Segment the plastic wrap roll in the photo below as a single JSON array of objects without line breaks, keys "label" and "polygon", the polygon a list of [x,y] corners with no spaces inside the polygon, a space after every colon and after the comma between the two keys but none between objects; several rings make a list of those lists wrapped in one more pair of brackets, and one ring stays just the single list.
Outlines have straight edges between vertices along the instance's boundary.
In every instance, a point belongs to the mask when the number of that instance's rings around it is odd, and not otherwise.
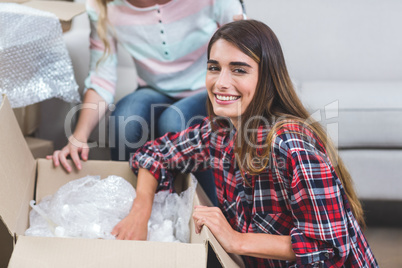
[{"label": "plastic wrap roll", "polygon": [[38,102],[55,97],[59,98],[67,102],[80,102],[80,98],[74,76],[72,65],[63,39],[61,26],[58,18],[53,14],[17,4],[9,3],[0,3],[0,93],[4,93],[8,95],[9,100],[13,108],[26,106]]}]

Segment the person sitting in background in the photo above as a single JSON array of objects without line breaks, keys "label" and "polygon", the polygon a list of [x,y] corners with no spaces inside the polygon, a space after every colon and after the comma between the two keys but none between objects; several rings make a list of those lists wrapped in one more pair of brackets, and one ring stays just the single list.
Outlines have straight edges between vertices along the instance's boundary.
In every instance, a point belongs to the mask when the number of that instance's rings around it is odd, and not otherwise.
[{"label": "person sitting in background", "polygon": [[365,226],[362,208],[353,188],[352,179],[320,124],[311,118],[296,94],[289,76],[279,41],[270,28],[261,22],[248,20],[226,24],[214,34],[209,44],[206,83],[208,94],[208,117],[199,124],[179,133],[169,133],[142,146],[129,161],[133,171],[138,174],[137,197],[128,216],[115,226],[112,233],[118,239],[147,239],[147,224],[151,211],[154,192],[160,189],[171,189],[175,172],[185,173],[209,169],[214,171],[219,207],[195,206],[193,216],[196,232],[200,232],[203,225],[207,226],[226,251],[241,255],[247,267],[378,267],[377,262],[361,229]]},{"label": "person sitting in background", "polygon": [[[201,1],[185,0],[113,0],[88,0],[87,7],[91,27],[90,42],[91,56],[90,73],[85,82],[84,106],[80,113],[76,128],[67,145],[60,150],[56,150],[52,156],[55,166],[61,165],[69,172],[73,169],[65,159],[70,155],[76,167],[81,170],[80,156],[84,161],[88,159],[89,147],[87,142],[90,134],[106,111],[107,105],[113,103],[116,89],[117,43],[126,49],[133,58],[138,75],[139,88],[119,101],[109,120],[109,127],[113,129],[110,142],[112,160],[127,161],[131,153],[133,153],[151,137],[158,137],[168,132],[179,132],[192,125],[199,124],[207,114],[205,105],[207,96],[205,88],[205,70],[206,50],[209,39],[219,26],[233,20],[236,15],[241,18],[242,9],[239,0],[205,0]],[[211,172],[195,173],[212,202],[216,204],[216,196],[213,179]],[[85,109],[85,104],[93,104],[97,105]]]}]

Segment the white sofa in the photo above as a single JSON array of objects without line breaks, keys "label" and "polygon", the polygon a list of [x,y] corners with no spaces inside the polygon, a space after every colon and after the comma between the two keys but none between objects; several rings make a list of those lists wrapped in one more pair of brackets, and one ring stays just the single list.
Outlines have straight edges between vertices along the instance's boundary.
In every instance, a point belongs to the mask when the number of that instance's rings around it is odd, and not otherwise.
[{"label": "white sofa", "polygon": [[[352,175],[356,185],[359,197],[364,200],[377,200],[402,201],[402,173],[397,169],[402,163],[402,37],[401,33],[402,17],[402,2],[398,0],[343,0],[333,1],[311,0],[245,0],[248,16],[265,22],[273,29],[281,42],[292,79],[294,79],[299,95],[314,117],[327,127],[339,150],[340,154]],[[76,18],[72,30],[64,35],[72,60],[77,81],[81,90],[88,70],[88,23],[85,15]],[[124,52],[120,57],[119,78],[117,99],[135,89],[136,82],[132,64]],[[51,137],[48,120],[41,127],[39,134],[47,138]],[[43,117],[47,114],[46,109],[56,109],[55,105],[47,104]],[[56,147],[65,143],[65,137],[63,142],[55,141]],[[57,120],[63,121],[60,116]]]},{"label": "white sofa", "polygon": [[274,30],[281,42],[291,76],[296,82],[299,94],[303,102],[314,116],[321,115],[320,122],[327,126],[332,137],[338,146],[340,154],[349,169],[355,182],[359,196],[363,199],[402,200],[402,174],[397,168],[402,162],[402,37],[399,33],[402,22],[402,2],[397,0],[355,0],[327,1],[313,0],[299,1],[295,0],[281,1],[253,0],[248,6],[250,17],[264,21]]}]

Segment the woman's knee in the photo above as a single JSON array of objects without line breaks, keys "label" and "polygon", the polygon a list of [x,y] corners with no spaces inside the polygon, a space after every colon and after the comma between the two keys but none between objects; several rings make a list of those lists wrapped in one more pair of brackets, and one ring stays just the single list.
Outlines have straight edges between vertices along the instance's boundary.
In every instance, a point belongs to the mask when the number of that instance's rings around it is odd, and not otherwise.
[{"label": "woman's knee", "polygon": [[127,117],[129,116],[131,112],[131,108],[135,102],[135,92],[130,94],[129,94],[124,97],[115,104],[114,109],[111,114],[111,116],[120,116]]},{"label": "woman's knee", "polygon": [[112,112],[112,116],[121,116],[128,117],[133,114],[136,114],[136,110],[143,111],[145,107],[150,106],[154,97],[155,96],[152,96],[154,92],[152,90],[148,89],[141,89],[127,95],[117,102],[115,106],[115,110]]},{"label": "woman's knee", "polygon": [[124,141],[127,142],[134,142],[141,139],[142,136],[148,136],[149,128],[149,106],[145,102],[140,100],[143,99],[142,94],[138,94],[138,92],[134,92],[126,96],[117,103],[115,109],[112,113],[109,119],[109,127],[115,131],[114,135],[117,143]]},{"label": "woman's knee", "polygon": [[183,130],[196,124],[200,124],[207,114],[205,105],[206,99],[206,93],[202,93],[181,100],[170,106],[162,113],[158,121],[158,132],[159,136],[161,136],[168,132],[178,132]]}]

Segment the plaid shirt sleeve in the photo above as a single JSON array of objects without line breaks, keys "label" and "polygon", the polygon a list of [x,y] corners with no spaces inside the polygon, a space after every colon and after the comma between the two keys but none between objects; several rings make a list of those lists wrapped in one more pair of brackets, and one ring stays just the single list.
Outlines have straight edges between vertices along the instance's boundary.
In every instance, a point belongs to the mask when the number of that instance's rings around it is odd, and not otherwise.
[{"label": "plaid shirt sleeve", "polygon": [[[297,131],[285,131],[279,134],[275,140],[273,152],[275,156],[286,160],[286,177],[290,178],[288,191],[294,226],[290,232],[292,243],[292,247],[296,255],[296,263],[294,267],[341,267],[346,260],[350,250],[350,238],[348,231],[347,215],[351,212],[348,205],[344,203],[344,193],[342,185],[323,149],[313,137],[311,133],[300,134],[304,130],[294,129]],[[287,126],[292,129],[298,126]]]},{"label": "plaid shirt sleeve", "polygon": [[143,168],[148,169],[159,182],[159,186],[158,190],[167,189],[172,190],[172,181],[176,172],[187,173],[203,170],[210,168],[209,139],[210,131],[209,122],[206,118],[200,125],[197,125],[178,133],[168,133],[158,139],[149,142],[137,150],[132,156],[130,160],[130,165],[135,174],[138,174],[138,169]]}]

